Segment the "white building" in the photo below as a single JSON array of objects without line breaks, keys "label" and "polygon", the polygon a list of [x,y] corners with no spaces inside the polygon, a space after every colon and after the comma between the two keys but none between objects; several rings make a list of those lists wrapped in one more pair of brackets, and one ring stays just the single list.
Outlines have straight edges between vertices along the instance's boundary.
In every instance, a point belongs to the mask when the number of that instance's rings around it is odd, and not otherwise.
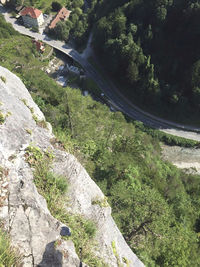
[{"label": "white building", "polygon": [[25,26],[31,27],[35,27],[39,28],[44,22],[44,20],[43,16],[42,11],[39,10],[35,8],[31,7],[26,7],[20,12],[20,16],[21,14]]}]

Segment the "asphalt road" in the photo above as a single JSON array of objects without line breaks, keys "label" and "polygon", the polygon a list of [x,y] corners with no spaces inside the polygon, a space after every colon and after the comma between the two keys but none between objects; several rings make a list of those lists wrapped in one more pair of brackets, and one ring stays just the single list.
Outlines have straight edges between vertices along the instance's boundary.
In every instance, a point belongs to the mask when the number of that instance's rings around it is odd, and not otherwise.
[{"label": "asphalt road", "polygon": [[110,81],[105,81],[92,65],[91,65],[83,55],[81,55],[75,50],[63,42],[51,39],[46,34],[42,33],[43,34],[33,32],[23,26],[16,23],[16,19],[11,17],[1,5],[0,7],[0,11],[4,16],[7,22],[10,22],[16,30],[22,34],[29,36],[42,41],[73,58],[77,62],[82,65],[86,72],[86,75],[92,78],[104,93],[111,101],[112,104],[116,109],[121,111],[133,119],[143,122],[146,125],[160,130],[164,132],[169,133],[173,135],[183,137],[194,140],[200,141],[200,128],[197,128],[179,124],[162,119],[145,112],[134,105],[127,99],[121,94],[114,84]]}]

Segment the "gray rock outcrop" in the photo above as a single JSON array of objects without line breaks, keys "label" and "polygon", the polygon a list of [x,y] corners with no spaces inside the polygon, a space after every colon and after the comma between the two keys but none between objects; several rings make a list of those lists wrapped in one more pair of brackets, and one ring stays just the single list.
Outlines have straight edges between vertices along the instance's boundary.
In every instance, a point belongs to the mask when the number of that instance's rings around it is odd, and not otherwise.
[{"label": "gray rock outcrop", "polygon": [[[33,172],[29,165],[25,159],[25,150],[31,143],[43,150],[50,149],[55,156],[53,164],[53,171],[58,174],[62,174],[68,180],[69,186],[68,196],[69,202],[66,206],[66,209],[75,214],[79,214],[94,221],[97,226],[97,232],[96,239],[98,248],[95,254],[100,257],[110,266],[119,266],[119,260],[122,266],[139,267],[144,265],[130,249],[116,225],[111,215],[111,208],[107,205],[99,205],[98,202],[105,202],[105,198],[102,192],[90,177],[75,157],[59,149],[52,145],[50,140],[54,139],[49,123],[47,128],[40,127],[33,118],[33,113],[40,121],[45,120],[44,116],[38,107],[33,101],[27,89],[18,77],[2,67],[0,67],[0,76],[4,78],[0,80],[0,111],[4,116],[5,120],[0,126],[0,184],[1,188],[0,193],[0,219],[11,236],[12,244],[18,248],[23,257],[23,266],[28,267],[38,266],[45,267],[58,266],[75,267],[80,265],[80,261],[76,253],[74,245],[71,240],[66,241],[60,238],[63,224],[52,216],[49,211],[45,200],[38,192],[33,181]],[[117,257],[113,250],[113,242],[117,253]]]}]

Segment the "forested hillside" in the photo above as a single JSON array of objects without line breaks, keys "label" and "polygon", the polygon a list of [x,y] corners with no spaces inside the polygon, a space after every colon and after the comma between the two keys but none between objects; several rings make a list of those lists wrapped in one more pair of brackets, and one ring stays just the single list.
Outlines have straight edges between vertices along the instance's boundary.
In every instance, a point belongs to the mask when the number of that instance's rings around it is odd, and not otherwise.
[{"label": "forested hillside", "polygon": [[195,115],[197,119],[200,113],[200,26],[200,1],[196,0],[154,0],[150,1],[146,0],[121,0],[109,1],[103,0],[98,2],[94,11],[94,20],[96,21],[93,41],[95,49],[107,70],[112,74],[117,83],[120,90],[132,98],[134,102],[139,103],[144,107],[148,107],[149,110],[154,111],[163,116],[172,118],[175,111],[178,119],[189,122]]},{"label": "forested hillside", "polygon": [[[5,23],[3,17],[0,17],[0,59],[1,65],[6,67],[21,77],[37,103],[44,113],[47,119],[53,126],[56,135],[64,149],[74,154],[84,165],[91,176],[98,184],[108,198],[108,201],[112,208],[112,213],[120,229],[131,248],[147,266],[175,266],[186,267],[191,266],[196,267],[200,266],[199,247],[200,217],[199,204],[200,176],[187,174],[161,159],[159,142],[137,128],[135,122],[127,122],[121,112],[110,112],[106,106],[93,100],[90,96],[83,97],[79,89],[63,88],[39,69],[47,64],[41,61],[39,56],[30,39],[17,34],[9,25]],[[106,205],[106,201],[98,205]]]},{"label": "forested hillside", "polygon": [[83,0],[70,1],[70,0],[47,1],[41,0],[10,0],[12,6],[22,4],[29,5],[33,5],[47,13],[55,12],[53,2],[57,3],[58,6],[65,6],[72,11],[68,21],[59,22],[55,28],[49,32],[53,37],[67,41],[71,41],[79,47],[83,48],[86,43],[90,32],[93,30],[93,46],[96,53],[105,70],[114,81],[119,89],[136,104],[149,111],[166,118],[172,119],[189,124],[200,124],[198,119],[200,114],[200,18],[200,0],[154,0],[150,1],[146,0],[115,0],[111,1],[101,0],[95,0],[87,1],[87,6]]}]

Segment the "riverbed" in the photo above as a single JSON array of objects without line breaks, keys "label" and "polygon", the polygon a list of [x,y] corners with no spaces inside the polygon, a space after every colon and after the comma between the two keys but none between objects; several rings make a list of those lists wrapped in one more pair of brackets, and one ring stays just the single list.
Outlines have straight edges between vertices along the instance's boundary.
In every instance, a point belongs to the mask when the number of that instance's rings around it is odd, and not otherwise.
[{"label": "riverbed", "polygon": [[184,169],[192,173],[196,173],[200,174],[200,149],[192,148],[185,148],[177,146],[172,146],[162,145],[162,158],[172,163],[179,168]]}]

